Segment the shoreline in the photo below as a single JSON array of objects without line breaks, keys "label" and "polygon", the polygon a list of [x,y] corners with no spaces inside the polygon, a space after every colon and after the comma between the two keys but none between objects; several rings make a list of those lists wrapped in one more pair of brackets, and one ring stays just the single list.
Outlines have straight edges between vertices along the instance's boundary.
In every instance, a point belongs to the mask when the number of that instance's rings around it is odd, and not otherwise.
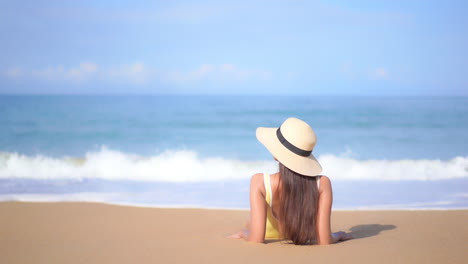
[{"label": "shoreline", "polygon": [[[212,207],[206,206],[206,207],[194,205],[154,205],[140,204],[136,203],[95,201],[91,200],[90,201],[80,200],[60,200],[56,201],[52,200],[40,200],[36,201],[30,200],[1,200],[0,198],[0,203],[68,203],[78,203],[101,204],[113,206],[120,206],[142,208],[165,209],[190,209],[213,210],[240,211],[249,211],[251,208],[246,208]],[[425,207],[417,208],[406,207],[396,208],[374,207],[358,207],[356,208],[332,208],[333,211],[342,212],[362,212],[373,211],[377,212],[384,211],[463,211],[468,210],[468,208],[461,207],[457,208],[449,208],[431,207],[423,208]]]},{"label": "shoreline", "polygon": [[245,261],[262,263],[266,261],[276,264],[292,261],[299,263],[309,263],[314,260],[323,263],[332,263],[343,262],[364,264],[377,263],[464,263],[468,257],[468,252],[465,247],[468,240],[468,210],[428,210],[336,211],[332,212],[332,228],[333,232],[341,230],[351,232],[355,239],[328,246],[296,246],[281,242],[271,242],[264,244],[259,244],[225,238],[225,236],[240,229],[248,216],[248,210],[229,210],[186,208],[153,208],[117,205],[89,202],[0,202],[0,249],[4,263],[187,263],[209,263],[213,262],[234,263]]}]

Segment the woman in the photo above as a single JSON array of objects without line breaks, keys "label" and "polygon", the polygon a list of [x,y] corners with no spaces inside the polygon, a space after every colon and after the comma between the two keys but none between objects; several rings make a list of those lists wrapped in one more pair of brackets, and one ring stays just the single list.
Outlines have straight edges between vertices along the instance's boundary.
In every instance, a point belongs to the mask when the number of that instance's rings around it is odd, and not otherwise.
[{"label": "woman", "polygon": [[351,235],[344,232],[331,233],[330,220],[333,194],[329,177],[319,175],[322,170],[321,166],[311,153],[316,143],[316,137],[314,132],[308,124],[298,118],[289,118],[278,128],[257,128],[256,134],[257,138],[270,152],[279,163],[279,172],[271,175],[265,174],[256,174],[252,176],[250,187],[250,202],[251,206],[250,219],[245,229],[228,237],[233,238],[243,238],[249,241],[262,242],[266,239],[281,239],[290,240],[296,245],[318,244],[322,245],[350,239]]}]

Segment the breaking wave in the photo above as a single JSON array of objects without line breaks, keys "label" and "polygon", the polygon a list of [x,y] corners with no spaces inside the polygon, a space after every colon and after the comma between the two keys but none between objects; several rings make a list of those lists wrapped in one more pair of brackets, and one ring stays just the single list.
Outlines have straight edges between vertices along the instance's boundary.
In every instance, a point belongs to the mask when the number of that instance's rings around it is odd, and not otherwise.
[{"label": "breaking wave", "polygon": [[[192,182],[238,180],[247,179],[256,172],[276,172],[277,165],[275,161],[267,161],[257,160],[251,161],[228,159],[221,157],[214,157],[202,158],[195,151],[183,150],[166,151],[160,154],[152,156],[144,156],[103,148],[98,151],[89,152],[82,158],[63,157],[59,158],[41,155],[31,156],[7,152],[0,153],[0,179],[57,179],[80,180],[87,178],[113,180],[154,181],[169,182]],[[324,169],[323,173],[331,178],[341,180],[436,180],[468,177],[468,157],[456,157],[447,161],[439,160],[361,160],[335,155],[327,154],[317,157]]]}]

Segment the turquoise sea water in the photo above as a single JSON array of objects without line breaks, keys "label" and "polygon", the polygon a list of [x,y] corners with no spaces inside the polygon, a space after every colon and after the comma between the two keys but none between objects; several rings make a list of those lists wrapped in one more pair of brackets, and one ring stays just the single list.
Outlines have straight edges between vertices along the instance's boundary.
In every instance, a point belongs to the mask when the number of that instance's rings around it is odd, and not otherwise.
[{"label": "turquoise sea water", "polygon": [[0,96],[0,200],[56,201],[67,200],[94,201],[152,206],[193,207],[248,208],[248,179],[255,172],[274,172],[277,166],[267,151],[255,138],[255,130],[257,126],[277,127],[287,118],[293,116],[307,121],[316,131],[318,143],[314,152],[324,167],[324,173],[332,179],[335,192],[335,208],[344,209],[468,208],[468,97],[427,97],[277,96]]}]

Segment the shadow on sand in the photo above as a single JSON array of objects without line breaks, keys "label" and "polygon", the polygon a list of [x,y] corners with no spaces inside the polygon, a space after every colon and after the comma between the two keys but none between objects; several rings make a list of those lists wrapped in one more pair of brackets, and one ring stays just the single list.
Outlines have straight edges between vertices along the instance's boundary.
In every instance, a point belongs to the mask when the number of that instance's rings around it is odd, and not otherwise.
[{"label": "shadow on sand", "polygon": [[397,227],[394,225],[389,225],[371,224],[367,224],[365,225],[358,225],[351,228],[350,229],[350,233],[353,237],[354,239],[358,239],[370,237],[378,235],[379,233],[383,231],[395,229]]}]

